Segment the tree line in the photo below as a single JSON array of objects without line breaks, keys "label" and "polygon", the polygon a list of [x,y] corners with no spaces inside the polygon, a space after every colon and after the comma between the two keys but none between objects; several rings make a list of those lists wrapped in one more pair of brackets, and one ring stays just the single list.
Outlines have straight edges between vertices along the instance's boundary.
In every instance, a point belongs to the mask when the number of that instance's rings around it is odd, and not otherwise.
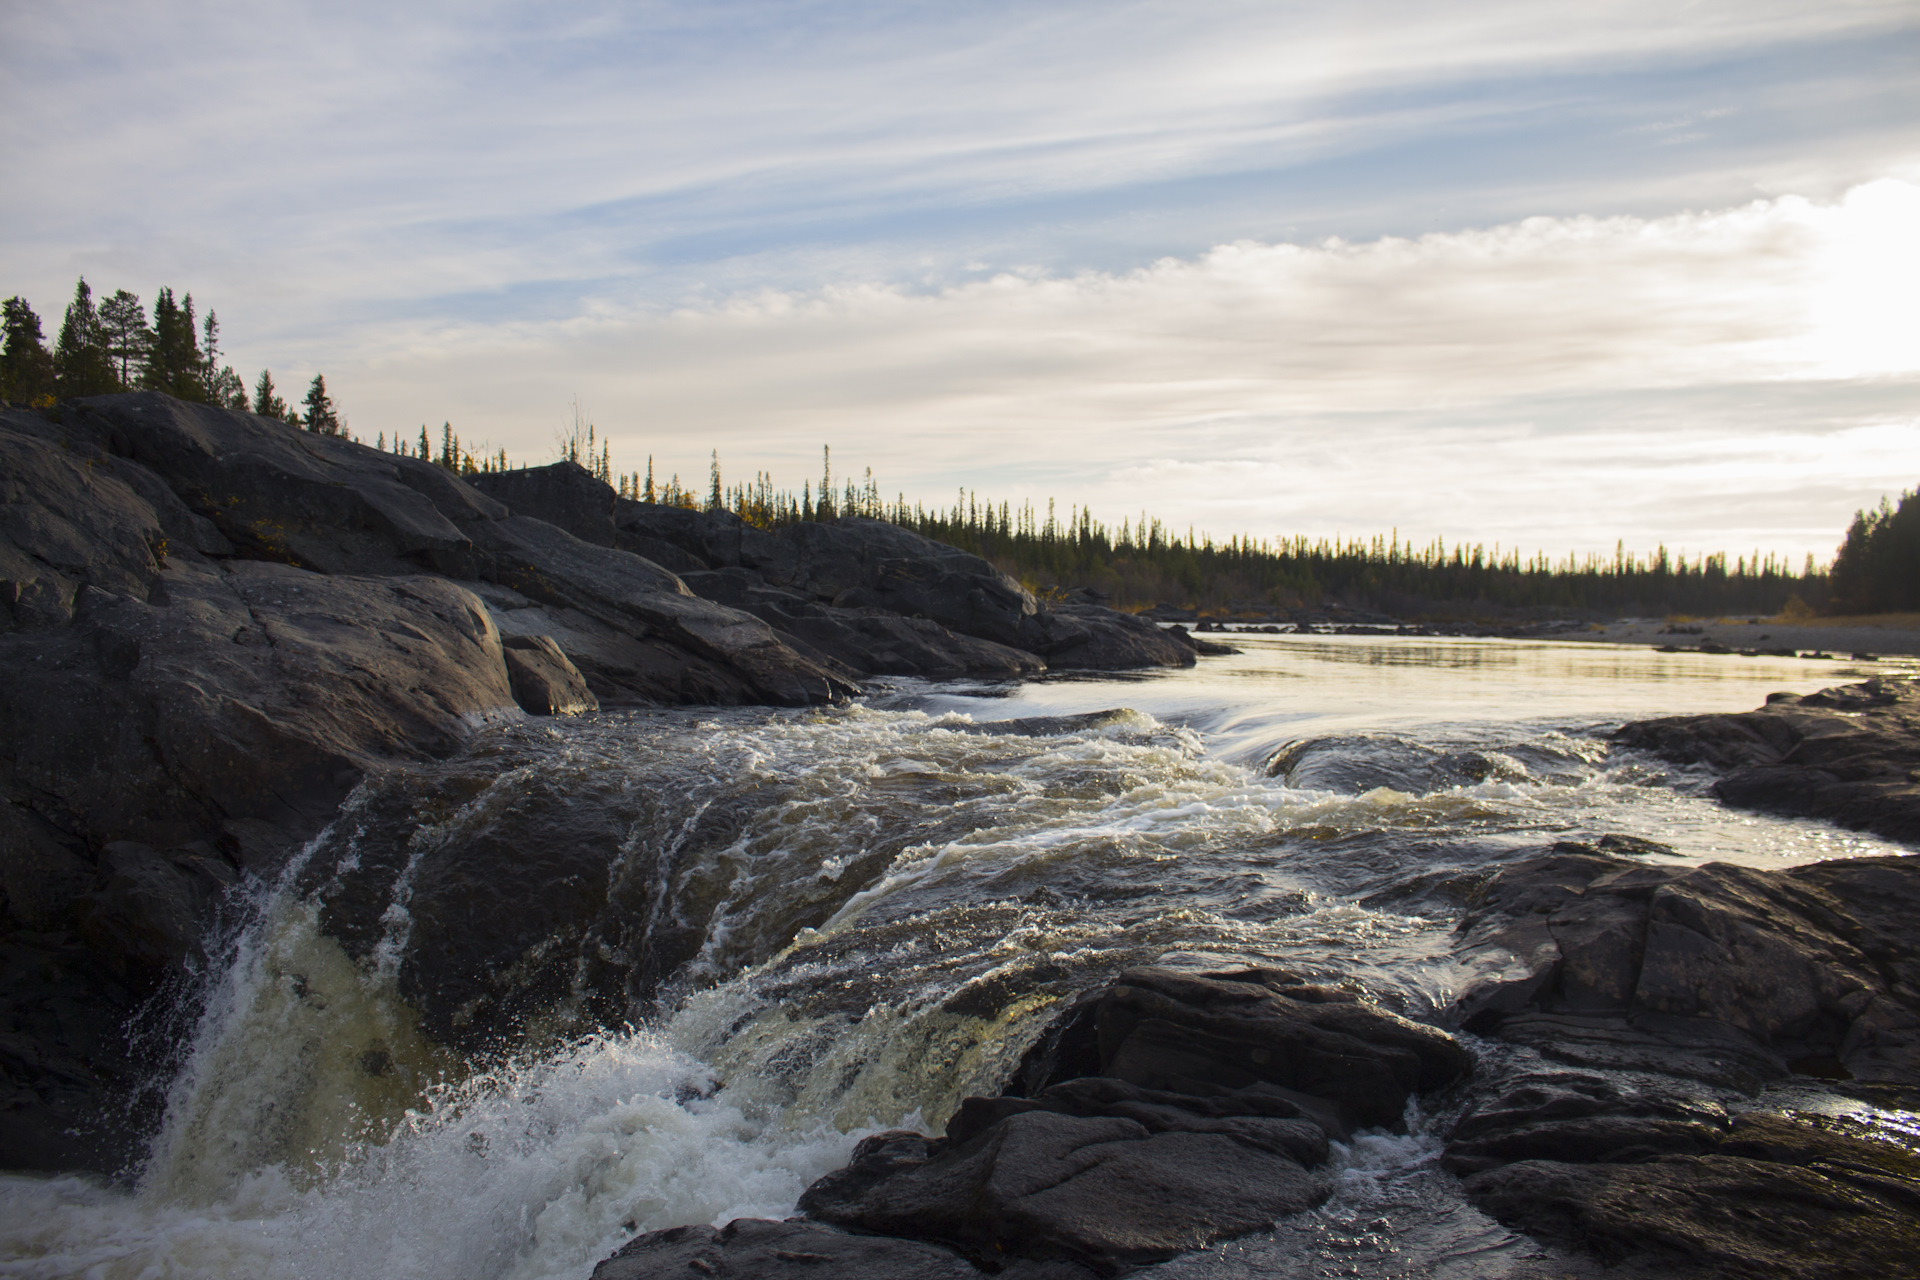
[{"label": "tree line", "polygon": [[82,276],[64,314],[57,338],[49,349],[41,319],[19,294],[4,300],[4,340],[0,344],[0,400],[46,409],[60,399],[150,389],[184,400],[255,413],[323,434],[346,435],[346,428],[320,374],[316,374],[300,406],[291,406],[280,396],[269,371],[263,368],[250,395],[240,375],[220,358],[218,315],[211,309],[198,320],[191,292],[177,299],[171,287],[158,290],[150,319],[138,295],[121,288],[96,302],[93,291]]},{"label": "tree line", "polygon": [[[1830,599],[1829,574],[1809,557],[1797,567],[1778,555],[1677,554],[1660,545],[1651,554],[1633,554],[1617,543],[1613,555],[1568,556],[1560,560],[1482,544],[1408,544],[1396,534],[1350,540],[1226,538],[1173,529],[1147,512],[1109,524],[1075,503],[1062,517],[1057,504],[995,502],[963,487],[950,507],[883,498],[869,467],[860,479],[835,480],[830,450],[824,450],[819,485],[805,480],[799,493],[777,488],[765,471],[744,483],[726,484],[716,450],[704,491],[682,483],[677,474],[660,484],[650,457],[645,474],[610,473],[601,454],[593,470],[628,499],[697,509],[726,510],[760,529],[856,515],[887,521],[984,557],[1042,595],[1078,587],[1091,587],[1125,610],[1166,602],[1210,613],[1315,607],[1330,598],[1403,616],[1491,609],[1631,615],[1778,613],[1792,604],[1817,609]],[[1920,530],[1920,499],[1914,500],[1908,535]]]},{"label": "tree line", "polygon": [[[800,493],[778,487],[764,470],[745,483],[725,484],[717,449],[704,487],[656,478],[651,456],[644,474],[614,471],[608,445],[577,408],[558,451],[630,500],[729,512],[762,529],[855,516],[884,520],[982,556],[1042,594],[1080,586],[1103,592],[1120,608],[1144,608],[1163,601],[1208,612],[1312,607],[1329,598],[1403,615],[1481,608],[1647,615],[1774,613],[1793,605],[1859,613],[1920,608],[1920,490],[1856,515],[1830,571],[1807,559],[1798,568],[1773,555],[1671,554],[1663,545],[1651,553],[1549,557],[1476,544],[1407,544],[1396,535],[1351,540],[1227,538],[1174,530],[1144,512],[1111,525],[1074,504],[1063,519],[1050,498],[1043,516],[1032,503],[995,502],[963,487],[951,507],[884,499],[869,467],[860,479],[835,479],[830,450],[824,450],[820,482],[804,481]],[[252,412],[323,434],[349,434],[318,373],[299,408],[288,405],[263,369],[250,396],[238,372],[221,361],[215,312],[197,321],[193,296],[160,289],[149,318],[138,296],[121,289],[98,303],[83,277],[50,349],[39,318],[19,295],[4,301],[4,345],[0,347],[0,399],[47,408],[62,398],[150,388],[186,400]],[[447,422],[436,445],[423,423],[416,441],[380,433],[375,447],[469,474],[510,469],[507,451],[465,445]]]},{"label": "tree line", "polygon": [[1896,506],[1884,495],[1877,509],[1856,511],[1831,571],[1832,610],[1839,613],[1871,613],[1920,610],[1920,489],[1902,493]]}]

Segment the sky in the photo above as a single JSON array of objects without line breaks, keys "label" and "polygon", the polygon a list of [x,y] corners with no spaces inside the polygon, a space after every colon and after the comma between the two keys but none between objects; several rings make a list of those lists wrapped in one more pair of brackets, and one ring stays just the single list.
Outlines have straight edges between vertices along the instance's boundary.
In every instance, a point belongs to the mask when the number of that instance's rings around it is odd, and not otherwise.
[{"label": "sky", "polygon": [[164,285],[218,311],[228,357],[250,386],[263,367],[292,399],[321,371],[357,437],[416,435],[422,422],[532,464],[551,460],[577,405],[609,443],[613,467],[704,485],[715,449],[729,482],[766,470],[784,488],[817,478],[826,444],[840,477],[871,469],[884,495],[950,505],[958,489],[1232,536],[1373,536],[1571,552],[1668,549],[1830,557],[1854,509],[1920,485],[1920,5],[1910,0],[1636,0],[1287,3],[783,2],[297,4],[0,0],[0,293],[27,296],[53,333],[77,277],[151,298]]}]

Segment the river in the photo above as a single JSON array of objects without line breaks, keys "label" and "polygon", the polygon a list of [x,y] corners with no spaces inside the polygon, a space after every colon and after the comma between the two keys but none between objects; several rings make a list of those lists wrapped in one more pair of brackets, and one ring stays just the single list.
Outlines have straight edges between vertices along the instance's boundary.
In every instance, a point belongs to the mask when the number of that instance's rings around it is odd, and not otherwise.
[{"label": "river", "polygon": [[[1911,850],[1821,824],[1725,811],[1703,793],[1708,779],[1606,751],[1605,734],[1627,718],[1757,707],[1772,690],[1809,691],[1902,665],[1684,654],[1566,642],[1237,635],[1242,651],[1187,671],[1045,680],[1004,689],[898,683],[835,709],[618,712],[498,730],[474,749],[507,762],[452,814],[371,821],[411,795],[393,779],[364,787],[285,875],[239,904],[225,971],[212,975],[168,1093],[167,1119],[135,1184],[108,1186],[80,1178],[0,1178],[0,1274],[12,1277],[238,1277],[581,1278],[637,1230],[750,1215],[779,1217],[867,1131],[939,1124],[966,1093],[994,1091],[1061,998],[1143,961],[1209,967],[1254,960],[1364,987],[1385,1006],[1420,1017],[1445,1007],[1464,979],[1447,956],[1461,884],[1556,841],[1625,834],[1671,845],[1670,861],[1728,860],[1764,867]],[[409,879],[437,841],[490,822],[534,788],[646,798],[624,847],[663,850],[651,903],[698,902],[699,935],[649,1003],[595,1031],[556,1021],[505,1057],[465,1058],[428,1037],[395,980],[412,938]],[[1180,1277],[1339,1273],[1518,1276],[1533,1250],[1463,1203],[1417,1113],[1407,1134],[1365,1134],[1338,1148],[1335,1198],[1273,1234],[1177,1259],[1151,1274]],[[383,867],[375,934],[348,948],[328,932],[326,888]],[[1282,777],[1264,766],[1292,743]]]}]

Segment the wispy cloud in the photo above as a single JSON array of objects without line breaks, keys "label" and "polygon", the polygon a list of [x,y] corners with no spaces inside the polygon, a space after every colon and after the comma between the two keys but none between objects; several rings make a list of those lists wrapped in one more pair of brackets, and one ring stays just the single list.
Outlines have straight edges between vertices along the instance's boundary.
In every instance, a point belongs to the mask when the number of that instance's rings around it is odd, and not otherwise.
[{"label": "wispy cloud", "polygon": [[625,462],[703,469],[707,450],[808,475],[820,441],[874,464],[888,484],[935,496],[962,482],[1260,532],[1392,526],[1501,537],[1520,520],[1554,546],[1743,531],[1766,494],[1779,546],[1800,543],[1920,467],[1895,426],[1915,419],[1910,226],[1920,155],[1910,90],[1920,19],[1906,0],[1529,3],[987,3],[963,6],[790,2],[342,5],[203,3],[138,6],[73,1],[1,8],[0,157],[10,181],[0,286],[55,310],[79,271],[106,286],[190,288],[220,308],[239,363],[294,379],[323,367],[362,430],[453,418],[468,434],[537,455],[574,393],[613,429]]},{"label": "wispy cloud", "polygon": [[[1920,186],[1882,180],[1827,206],[1790,196],[1718,212],[1653,219],[1538,218],[1483,230],[1361,243],[1236,244],[1122,273],[1008,274],[928,292],[881,284],[747,295],[663,315],[614,309],[548,326],[483,326],[372,340],[352,379],[379,406],[443,405],[480,435],[527,442],[522,424],[553,417],[557,387],[587,387],[628,468],[649,451],[674,468],[697,468],[709,446],[756,465],[770,459],[797,483],[824,440],[915,493],[938,495],[961,483],[1046,489],[1114,511],[1149,505],[1184,522],[1272,535],[1303,528],[1413,526],[1454,537],[1526,529],[1557,546],[1608,546],[1616,536],[1706,538],[1713,527],[1681,512],[1712,492],[1769,494],[1774,508],[1728,527],[1742,538],[1771,522],[1770,547],[1827,539],[1834,512],[1796,517],[1777,506],[1781,489],[1885,485],[1920,468],[1920,406],[1920,254],[1907,228],[1920,224]],[[1794,413],[1754,412],[1754,401],[1793,401]],[[1841,386],[1877,388],[1850,399]]]}]

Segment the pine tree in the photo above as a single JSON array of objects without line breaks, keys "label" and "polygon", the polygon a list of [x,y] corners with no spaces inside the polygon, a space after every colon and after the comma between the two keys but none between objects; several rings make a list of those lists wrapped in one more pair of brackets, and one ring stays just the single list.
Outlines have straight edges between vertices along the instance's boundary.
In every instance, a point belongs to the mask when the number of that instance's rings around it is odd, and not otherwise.
[{"label": "pine tree", "polygon": [[712,452],[710,467],[710,486],[707,505],[708,511],[719,511],[723,505],[722,476],[716,448]]},{"label": "pine tree", "polygon": [[121,388],[133,388],[137,383],[153,340],[139,296],[120,288],[100,305],[99,318],[105,347],[115,367]]},{"label": "pine tree", "polygon": [[86,396],[110,393],[119,390],[90,288],[82,277],[77,284],[74,298],[67,308],[54,354],[58,394],[65,396]]},{"label": "pine tree", "polygon": [[654,476],[653,456],[649,454],[643,501],[654,504],[658,498]]},{"label": "pine tree", "polygon": [[218,332],[219,326],[216,314],[210,309],[202,325],[201,372],[208,402],[224,408],[246,411],[250,408],[242,379],[230,365],[223,366],[219,364]]},{"label": "pine tree", "polygon": [[156,296],[153,315],[152,337],[142,380],[142,386],[185,400],[202,401],[206,400],[205,383],[201,373],[201,359],[191,294],[177,303],[170,288],[163,287]]},{"label": "pine tree", "polygon": [[341,434],[341,424],[334,405],[327,392],[323,376],[316,373],[304,401],[305,411],[301,424],[306,430],[319,434],[333,436]]},{"label": "pine tree", "polygon": [[56,389],[54,357],[45,347],[40,320],[23,297],[17,295],[4,301],[4,347],[0,347],[0,398],[17,403],[33,404],[50,401]]},{"label": "pine tree", "polygon": [[256,414],[293,425],[299,425],[298,420],[287,403],[279,397],[269,371],[263,369],[255,387],[252,410]]}]

